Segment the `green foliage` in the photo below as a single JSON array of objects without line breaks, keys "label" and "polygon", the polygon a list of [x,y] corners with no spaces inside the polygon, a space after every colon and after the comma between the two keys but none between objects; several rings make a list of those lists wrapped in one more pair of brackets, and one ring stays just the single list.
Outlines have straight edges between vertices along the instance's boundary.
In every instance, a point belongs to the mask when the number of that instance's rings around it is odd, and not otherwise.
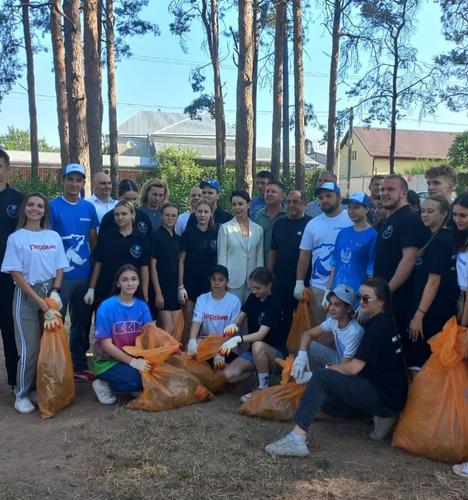
[{"label": "green foliage", "polygon": [[425,174],[426,170],[435,165],[440,164],[440,161],[426,160],[416,160],[416,161],[404,167],[403,173],[410,175],[418,175]]},{"label": "green foliage", "polygon": [[450,148],[448,154],[449,160],[451,165],[456,168],[460,170],[468,170],[468,130],[456,135],[455,139]]},{"label": "green foliage", "polygon": [[[16,128],[13,126],[8,126],[6,135],[0,135],[0,143],[6,150],[26,151],[30,151],[30,134],[28,130],[23,130]],[[50,146],[47,142],[45,138],[39,138],[38,141],[38,148],[40,152],[59,152],[60,150],[58,147]]]},{"label": "green foliage", "polygon": [[25,179],[18,174],[14,177],[11,183],[12,187],[23,193],[36,192],[41,192],[47,199],[52,199],[63,192],[63,186],[61,176],[53,173],[47,173],[44,177],[34,181],[29,178]]}]

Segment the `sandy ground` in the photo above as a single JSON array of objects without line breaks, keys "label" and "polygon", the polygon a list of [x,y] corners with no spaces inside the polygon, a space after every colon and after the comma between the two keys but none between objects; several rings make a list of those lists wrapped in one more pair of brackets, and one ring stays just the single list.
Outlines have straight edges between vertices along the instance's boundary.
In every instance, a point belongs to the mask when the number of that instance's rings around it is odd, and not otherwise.
[{"label": "sandy ground", "polygon": [[90,383],[78,384],[76,401],[52,419],[42,421],[39,414],[19,415],[13,408],[13,395],[8,391],[2,366],[0,392],[0,499],[50,498],[69,499],[120,499],[187,498],[191,499],[264,498],[344,498],[394,499],[468,498],[468,483],[452,474],[449,466],[411,455],[391,447],[388,441],[376,444],[368,439],[369,426],[362,422],[332,420],[314,423],[309,440],[312,452],[307,459],[272,458],[263,451],[263,446],[288,431],[291,425],[243,417],[236,415],[238,397],[235,393],[218,396],[214,401],[167,412],[151,413],[127,410],[123,405],[103,406],[96,401]]}]

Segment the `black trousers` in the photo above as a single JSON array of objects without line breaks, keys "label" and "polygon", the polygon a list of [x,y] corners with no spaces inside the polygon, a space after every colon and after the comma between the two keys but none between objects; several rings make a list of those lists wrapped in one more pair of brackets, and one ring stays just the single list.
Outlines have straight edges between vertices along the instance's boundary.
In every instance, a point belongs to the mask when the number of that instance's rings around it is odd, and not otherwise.
[{"label": "black trousers", "polygon": [[18,359],[17,349],[15,339],[13,316],[13,302],[14,284],[10,276],[0,272],[0,328],[2,336],[5,362],[7,373],[8,383],[11,387],[16,385],[16,375]]}]

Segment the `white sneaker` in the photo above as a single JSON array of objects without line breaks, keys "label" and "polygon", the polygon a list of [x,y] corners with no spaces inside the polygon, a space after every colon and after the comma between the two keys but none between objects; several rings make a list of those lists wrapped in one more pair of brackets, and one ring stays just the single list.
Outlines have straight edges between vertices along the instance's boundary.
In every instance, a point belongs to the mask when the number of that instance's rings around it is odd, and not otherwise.
[{"label": "white sneaker", "polygon": [[14,408],[19,412],[23,414],[34,412],[36,408],[32,403],[28,397],[25,397],[21,398],[17,398],[15,401]]},{"label": "white sneaker", "polygon": [[99,379],[97,379],[92,382],[92,386],[95,393],[100,403],[108,405],[113,404],[117,401],[117,397],[113,394],[108,383]]},{"label": "white sneaker", "polygon": [[285,456],[292,456],[305,457],[309,455],[309,451],[306,441],[298,441],[294,439],[290,434],[286,435],[286,436],[275,442],[265,446],[265,451],[272,455]]},{"label": "white sneaker", "polygon": [[452,471],[458,476],[463,478],[468,479],[468,462],[465,462],[460,464],[456,464],[452,466]]},{"label": "white sneaker", "polygon": [[370,438],[375,441],[380,441],[384,439],[390,432],[394,425],[397,417],[384,417],[374,416],[373,419],[374,425],[374,429],[369,435]]}]

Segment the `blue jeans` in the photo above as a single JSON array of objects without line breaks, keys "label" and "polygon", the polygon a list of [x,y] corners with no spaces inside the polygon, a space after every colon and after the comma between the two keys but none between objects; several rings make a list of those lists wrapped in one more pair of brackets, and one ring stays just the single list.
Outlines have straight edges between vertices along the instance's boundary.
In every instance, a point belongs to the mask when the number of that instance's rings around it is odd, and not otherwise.
[{"label": "blue jeans", "polygon": [[114,393],[122,393],[141,392],[143,389],[141,375],[139,371],[124,363],[119,362],[108,370],[98,376],[98,378],[108,383]]},{"label": "blue jeans", "polygon": [[313,372],[312,378],[309,382],[299,407],[294,417],[294,421],[302,430],[307,431],[317,413],[321,409],[328,413],[345,418],[362,418],[368,416],[375,416],[388,417],[395,416],[397,412],[385,406],[371,382],[364,378],[356,375],[352,376],[342,374],[334,370],[319,368]]},{"label": "blue jeans", "polygon": [[311,370],[318,368],[323,368],[326,364],[331,363],[336,364],[340,362],[340,358],[337,351],[318,342],[312,341],[309,346],[308,351],[308,356]]}]

